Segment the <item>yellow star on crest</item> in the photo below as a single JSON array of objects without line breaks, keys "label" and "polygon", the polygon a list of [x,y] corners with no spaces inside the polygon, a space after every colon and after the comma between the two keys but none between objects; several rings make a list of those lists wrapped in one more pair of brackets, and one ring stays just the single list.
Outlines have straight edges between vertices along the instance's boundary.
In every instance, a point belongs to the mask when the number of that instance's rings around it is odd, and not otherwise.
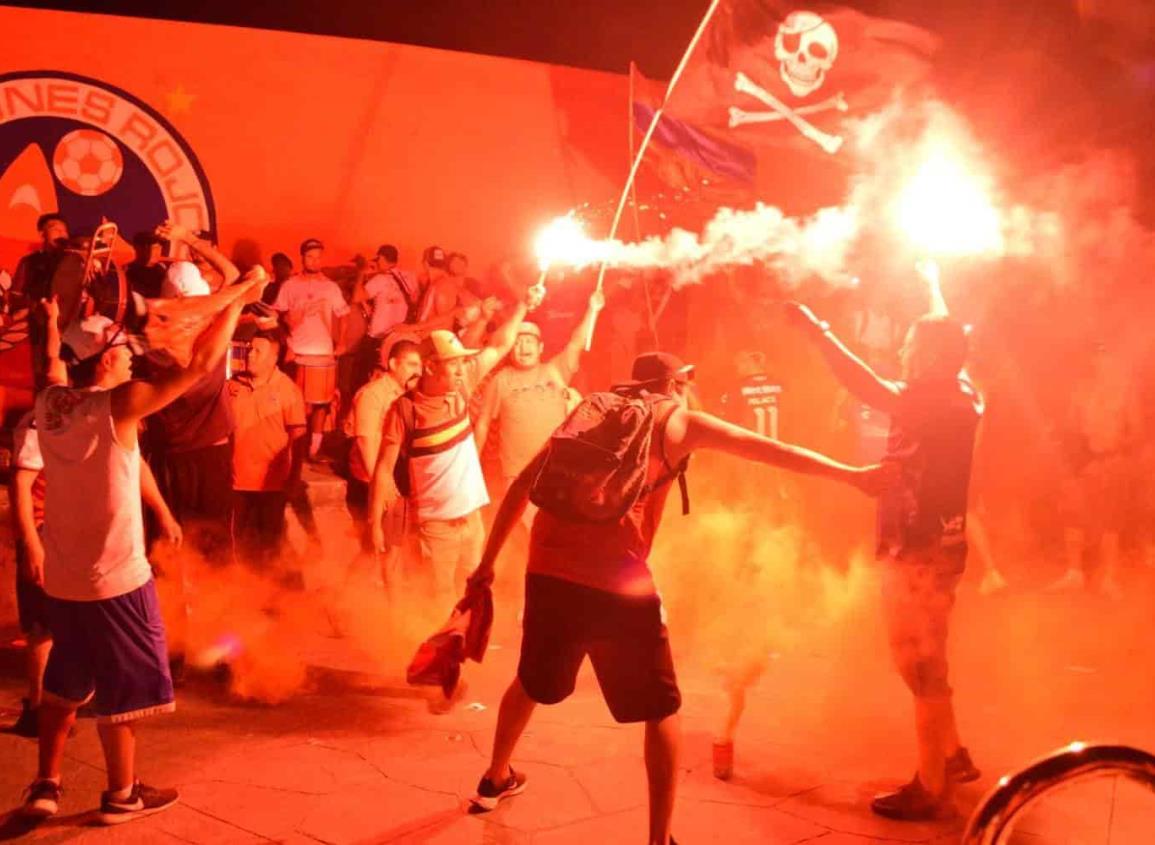
[{"label": "yellow star on crest", "polygon": [[167,111],[173,115],[184,113],[191,111],[192,103],[197,97],[184,89],[183,85],[179,85],[174,89],[165,94],[165,98],[167,102]]}]

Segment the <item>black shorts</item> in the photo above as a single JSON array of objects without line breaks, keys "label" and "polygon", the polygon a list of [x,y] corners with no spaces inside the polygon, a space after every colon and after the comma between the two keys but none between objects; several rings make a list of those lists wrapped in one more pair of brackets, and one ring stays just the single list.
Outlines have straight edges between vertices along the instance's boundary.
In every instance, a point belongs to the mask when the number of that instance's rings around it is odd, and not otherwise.
[{"label": "black shorts", "polygon": [[660,600],[657,596],[627,597],[546,576],[530,574],[526,580],[525,614],[518,677],[529,697],[540,704],[560,703],[573,692],[581,662],[589,656],[604,697],[615,720],[622,723],[658,720],[678,712],[681,702],[666,627],[662,621]]},{"label": "black shorts", "polygon": [[19,540],[15,543],[16,551],[16,595],[19,624],[21,632],[28,638],[39,640],[50,638],[46,595],[41,587],[21,576],[26,554],[23,543]]}]

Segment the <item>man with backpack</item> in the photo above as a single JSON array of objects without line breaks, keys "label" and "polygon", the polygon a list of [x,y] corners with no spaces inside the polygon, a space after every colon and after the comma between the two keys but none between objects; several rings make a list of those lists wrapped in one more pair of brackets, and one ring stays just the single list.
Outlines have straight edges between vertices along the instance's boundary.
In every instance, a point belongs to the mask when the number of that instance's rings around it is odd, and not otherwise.
[{"label": "man with backpack", "polygon": [[650,796],[649,844],[673,843],[669,831],[675,793],[681,700],[659,597],[647,561],[672,481],[679,480],[684,514],[688,512],[684,473],[692,451],[715,448],[754,461],[843,481],[873,495],[886,485],[890,472],[882,467],[851,468],[808,450],[778,442],[686,406],[694,369],[669,353],[643,353],[634,361],[631,382],[586,398],[512,485],[499,510],[479,566],[470,578],[470,591],[488,590],[499,551],[530,500],[540,508],[533,527],[527,572],[523,637],[518,673],[501,702],[490,767],[480,781],[470,812],[486,812],[525,789],[526,777],[509,766],[512,753],[536,705],[561,702],[572,693],[581,663],[588,654],[614,720],[645,723],[645,754]]}]

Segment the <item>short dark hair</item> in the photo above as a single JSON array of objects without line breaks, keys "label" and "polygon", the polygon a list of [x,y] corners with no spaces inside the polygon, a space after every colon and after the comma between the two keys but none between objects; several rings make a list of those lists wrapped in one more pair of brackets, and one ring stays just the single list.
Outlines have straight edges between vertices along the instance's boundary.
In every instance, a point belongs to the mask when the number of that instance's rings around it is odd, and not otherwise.
[{"label": "short dark hair", "polygon": [[282,252],[275,252],[271,258],[271,263],[275,263],[278,261],[282,261],[288,263],[292,268],[293,264],[292,259],[286,254]]},{"label": "short dark hair", "polygon": [[140,248],[156,244],[162,244],[163,240],[152,231],[148,230],[137,231],[132,240],[134,247]]},{"label": "short dark hair", "polygon": [[283,330],[279,327],[257,330],[249,340],[249,347],[250,349],[254,340],[263,339],[270,343],[275,345],[277,350],[276,357],[277,367],[283,366],[287,348],[287,340]]},{"label": "short dark hair", "polygon": [[933,369],[936,374],[952,376],[956,375],[963,369],[967,357],[969,344],[966,331],[961,323],[947,315],[924,315],[915,321],[914,328],[922,342],[926,343],[933,360]]},{"label": "short dark hair", "polygon": [[279,327],[258,330],[253,336],[251,340],[262,339],[281,347],[285,347],[286,339],[284,333]]},{"label": "short dark hair", "polygon": [[66,222],[61,214],[53,212],[43,214],[38,217],[36,226],[38,232],[42,231],[50,222],[57,221],[66,224]]},{"label": "short dark hair", "polygon": [[397,263],[399,259],[399,253],[397,247],[391,244],[386,244],[379,247],[376,254],[391,263]]},{"label": "short dark hair", "polygon": [[86,359],[68,364],[67,368],[70,386],[81,389],[91,387],[95,382],[98,368],[102,355],[94,355]]},{"label": "short dark hair", "polygon": [[399,357],[410,352],[420,354],[420,347],[418,343],[408,339],[402,339],[397,341],[390,347],[388,355],[389,360]]}]

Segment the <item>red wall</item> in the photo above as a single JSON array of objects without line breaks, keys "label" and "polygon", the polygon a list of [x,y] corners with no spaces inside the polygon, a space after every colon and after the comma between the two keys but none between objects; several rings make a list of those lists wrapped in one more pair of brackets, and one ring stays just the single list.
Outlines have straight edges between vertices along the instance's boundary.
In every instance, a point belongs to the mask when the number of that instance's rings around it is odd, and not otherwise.
[{"label": "red wall", "polygon": [[[414,265],[423,247],[434,242],[470,253],[475,270],[509,251],[527,249],[536,226],[573,205],[616,195],[627,171],[625,78],[610,74],[394,44],[214,26],[0,7],[0,72],[50,69],[94,77],[131,93],[162,113],[190,144],[205,170],[215,198],[222,241],[227,247],[243,236],[257,239],[265,254],[281,249],[292,254],[304,236],[319,236],[333,246],[329,259],[340,259],[390,240],[402,249],[404,264]],[[0,196],[0,238],[10,243],[31,239],[28,214],[15,214]],[[11,162],[0,161],[0,178]]]}]

